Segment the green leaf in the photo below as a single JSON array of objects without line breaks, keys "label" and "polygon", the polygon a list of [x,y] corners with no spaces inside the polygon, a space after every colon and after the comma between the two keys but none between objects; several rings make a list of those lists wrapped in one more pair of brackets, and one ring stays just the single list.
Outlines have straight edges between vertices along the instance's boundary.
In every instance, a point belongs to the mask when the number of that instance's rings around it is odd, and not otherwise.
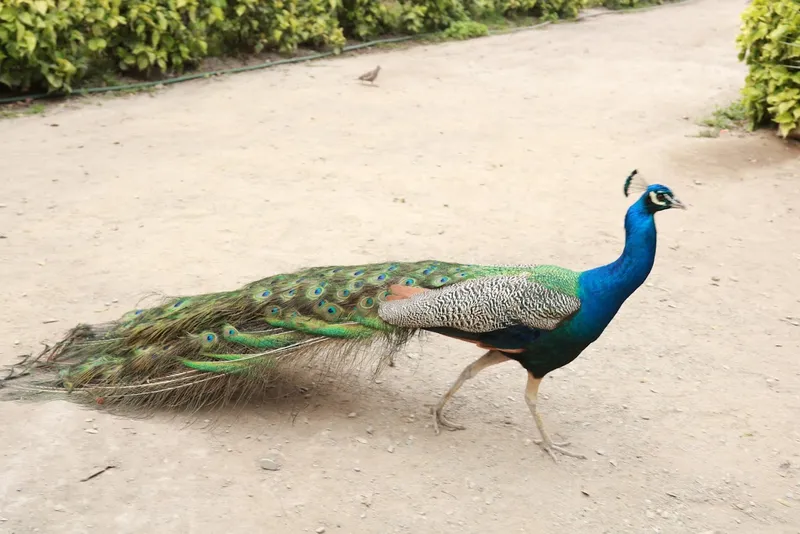
[{"label": "green leaf", "polygon": [[35,51],[37,43],[37,39],[36,35],[31,32],[25,32],[24,39],[25,44],[28,50],[32,53]]},{"label": "green leaf", "polygon": [[102,38],[96,38],[88,40],[88,47],[91,51],[96,52],[105,49],[107,45],[107,41]]},{"label": "green leaf", "polygon": [[16,9],[10,6],[7,6],[0,10],[0,20],[7,22],[15,21],[16,17]]},{"label": "green leaf", "polygon": [[137,61],[137,67],[138,67],[140,71],[145,71],[149,65],[148,57],[144,54],[138,56]]},{"label": "green leaf", "polygon": [[34,8],[41,14],[46,14],[48,9],[48,4],[46,0],[35,0],[33,3]]},{"label": "green leaf", "polygon": [[15,87],[16,84],[14,79],[12,79],[11,74],[10,72],[5,72],[1,74],[0,75],[0,83],[1,83],[11,88]]},{"label": "green leaf", "polygon": [[67,60],[62,58],[57,58],[56,62],[59,68],[64,74],[68,75],[72,75],[76,73],[77,69],[74,64]]},{"label": "green leaf", "polygon": [[48,72],[43,74],[48,83],[51,89],[60,89],[63,85],[63,79],[59,76],[52,72]]},{"label": "green leaf", "polygon": [[795,121],[793,115],[787,112],[781,113],[776,116],[774,120],[781,124],[786,124],[793,125]]},{"label": "green leaf", "polygon": [[33,20],[29,12],[24,11],[19,13],[18,12],[17,20],[22,23],[28,26],[32,26],[34,25]]},{"label": "green leaf", "polygon": [[235,9],[236,14],[241,17],[245,12],[246,11],[246,7],[245,6],[240,4]]},{"label": "green leaf", "polygon": [[796,127],[796,123],[781,123],[779,126],[779,130],[782,137],[786,138]]}]

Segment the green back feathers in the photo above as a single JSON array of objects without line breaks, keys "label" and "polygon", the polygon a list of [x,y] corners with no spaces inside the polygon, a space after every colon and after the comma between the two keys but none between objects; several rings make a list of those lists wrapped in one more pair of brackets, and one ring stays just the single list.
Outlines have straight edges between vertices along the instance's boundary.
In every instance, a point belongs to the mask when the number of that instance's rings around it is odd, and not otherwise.
[{"label": "green back feathers", "polygon": [[531,270],[531,279],[549,288],[571,296],[579,296],[578,291],[578,282],[580,273],[571,270],[556,266],[548,265],[536,265]]}]

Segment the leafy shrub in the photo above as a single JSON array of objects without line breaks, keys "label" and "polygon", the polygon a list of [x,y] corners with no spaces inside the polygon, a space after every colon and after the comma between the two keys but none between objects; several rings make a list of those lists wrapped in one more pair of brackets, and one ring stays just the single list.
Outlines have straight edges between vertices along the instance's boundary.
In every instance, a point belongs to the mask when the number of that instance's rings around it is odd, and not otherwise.
[{"label": "leafy shrub", "polygon": [[746,112],[754,128],[770,120],[778,124],[781,135],[785,137],[800,126],[800,4],[791,0],[753,0],[742,16],[743,23],[741,32],[737,38],[739,49],[739,60],[747,63],[749,70],[742,93]]},{"label": "leafy shrub", "polygon": [[538,0],[496,0],[495,3],[497,14],[507,17],[530,15],[534,15],[534,9],[540,1]]},{"label": "leafy shrub", "polygon": [[394,28],[392,14],[387,6],[379,0],[343,0],[339,10],[339,20],[343,30],[347,34],[360,39],[367,39],[389,31]]},{"label": "leafy shrub", "polygon": [[0,83],[12,88],[18,88],[25,91],[32,87],[46,86],[54,90],[62,89],[69,90],[73,81],[84,76],[93,58],[101,54],[106,45],[105,38],[111,30],[123,21],[118,12],[118,0],[113,6],[110,1],[59,0],[4,0],[0,9]]},{"label": "leafy shrub", "polygon": [[224,21],[224,0],[206,0],[201,4],[200,0],[126,0],[121,4],[120,14],[125,22],[113,32],[110,45],[120,70],[125,71],[131,70],[143,73],[149,73],[155,69],[161,72],[182,71],[185,66],[195,64],[207,55],[208,44],[206,39],[210,28]]},{"label": "leafy shrub", "polygon": [[[403,2],[404,12],[404,22],[409,18],[415,18],[419,15],[422,14],[421,26],[422,30],[432,31],[445,29],[453,23],[467,19],[467,13],[461,0],[407,0]],[[420,28],[418,21],[413,27]],[[405,30],[411,30],[411,27],[406,25]],[[409,17],[409,14],[414,14],[414,17]]]},{"label": "leafy shrub", "polygon": [[497,18],[501,14],[496,4],[495,0],[463,0],[463,4],[467,12],[471,18],[481,20]]},{"label": "leafy shrub", "polygon": [[285,53],[293,52],[301,45],[341,47],[345,40],[336,16],[338,5],[337,0],[233,0],[229,6],[224,24],[223,51],[242,50],[259,52],[264,49],[275,49]]},{"label": "leafy shrub", "polygon": [[488,28],[484,23],[468,20],[466,21],[459,21],[452,24],[443,32],[444,38],[460,40],[475,38],[488,35]]},{"label": "leafy shrub", "polygon": [[298,23],[297,32],[297,45],[308,45],[316,47],[326,47],[341,48],[346,42],[343,31],[339,24],[337,14],[340,0],[292,0],[297,2]]},{"label": "leafy shrub", "polygon": [[426,27],[426,22],[427,6],[419,4],[405,3],[400,4],[397,27],[399,30],[412,35],[425,32]]},{"label": "leafy shrub", "polygon": [[582,0],[541,0],[538,8],[539,12],[534,14],[543,18],[552,20],[559,19],[568,19],[577,17],[580,10],[583,7]]},{"label": "leafy shrub", "polygon": [[[656,5],[661,5],[673,1],[680,1],[678,0],[604,0],[600,3],[605,7],[611,9],[625,9],[645,7]],[[598,2],[591,2],[596,4]]]}]

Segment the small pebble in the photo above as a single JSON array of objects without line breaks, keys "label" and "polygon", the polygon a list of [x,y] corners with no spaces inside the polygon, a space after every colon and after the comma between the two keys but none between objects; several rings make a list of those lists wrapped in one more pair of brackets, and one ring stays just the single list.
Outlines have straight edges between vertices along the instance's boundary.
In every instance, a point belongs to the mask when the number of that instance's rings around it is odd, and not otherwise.
[{"label": "small pebble", "polygon": [[367,434],[372,435],[374,432],[374,430],[372,426],[368,426],[366,429]]},{"label": "small pebble", "polygon": [[97,434],[98,432],[98,430],[94,428],[89,428],[91,429],[85,429],[85,432],[88,433],[93,434]]},{"label": "small pebble", "polygon": [[259,462],[262,469],[272,471],[276,471],[280,469],[280,465],[274,460],[269,458],[262,458]]},{"label": "small pebble", "polygon": [[361,468],[359,467],[354,467],[354,471],[357,472],[361,472]]},{"label": "small pebble", "polygon": [[65,512],[66,510],[65,506],[61,504],[56,504],[53,509],[58,512]]},{"label": "small pebble", "polygon": [[322,534],[326,531],[325,527],[321,527],[323,526],[319,527],[314,531],[318,534]]},{"label": "small pebble", "polygon": [[350,412],[348,415],[349,418],[353,418],[357,417],[357,413],[355,412]]},{"label": "small pebble", "polygon": [[653,519],[656,517],[655,513],[649,510],[647,510],[645,514],[648,519]]},{"label": "small pebble", "polygon": [[604,457],[605,453],[603,450],[599,449],[597,451],[596,449],[596,454]]},{"label": "small pebble", "polygon": [[368,443],[366,439],[359,437],[355,439],[357,440],[356,441],[362,444],[366,444]]},{"label": "small pebble", "polygon": [[387,447],[387,452],[392,453],[396,450],[395,449],[394,446],[391,445]]}]

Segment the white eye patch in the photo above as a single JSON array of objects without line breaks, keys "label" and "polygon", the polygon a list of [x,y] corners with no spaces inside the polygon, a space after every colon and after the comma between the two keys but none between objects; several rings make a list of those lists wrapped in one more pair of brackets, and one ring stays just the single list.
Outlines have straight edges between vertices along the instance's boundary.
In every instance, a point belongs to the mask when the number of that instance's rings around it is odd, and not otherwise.
[{"label": "white eye patch", "polygon": [[661,206],[666,206],[667,202],[664,200],[659,200],[657,195],[656,192],[650,191],[649,196],[650,200],[653,204]]}]

